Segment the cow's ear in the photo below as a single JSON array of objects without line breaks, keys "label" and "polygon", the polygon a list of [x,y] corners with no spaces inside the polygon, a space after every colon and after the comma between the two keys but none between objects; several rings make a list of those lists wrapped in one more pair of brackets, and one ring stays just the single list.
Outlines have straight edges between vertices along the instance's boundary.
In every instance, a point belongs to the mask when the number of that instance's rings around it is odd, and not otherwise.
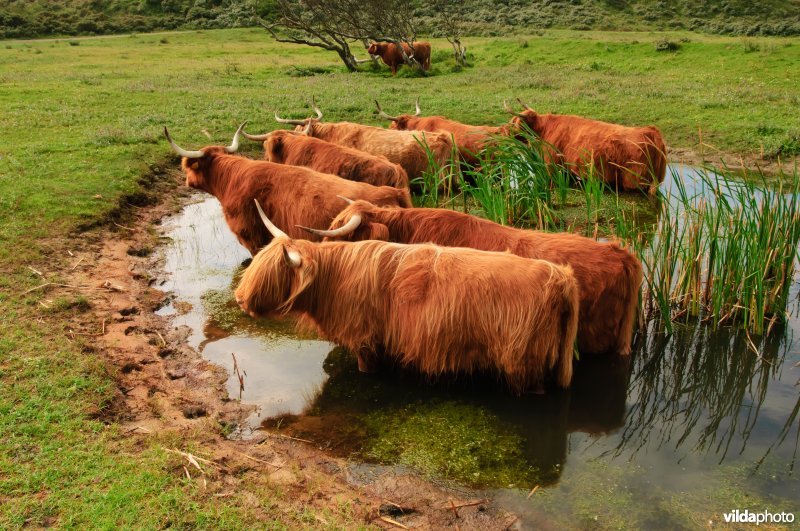
[{"label": "cow's ear", "polygon": [[368,239],[373,240],[389,241],[389,231],[387,226],[383,224],[382,223],[370,223],[370,233]]},{"label": "cow's ear", "polygon": [[283,258],[286,265],[290,268],[297,268],[301,266],[302,262],[302,258],[299,252],[294,248],[290,246],[283,245]]}]

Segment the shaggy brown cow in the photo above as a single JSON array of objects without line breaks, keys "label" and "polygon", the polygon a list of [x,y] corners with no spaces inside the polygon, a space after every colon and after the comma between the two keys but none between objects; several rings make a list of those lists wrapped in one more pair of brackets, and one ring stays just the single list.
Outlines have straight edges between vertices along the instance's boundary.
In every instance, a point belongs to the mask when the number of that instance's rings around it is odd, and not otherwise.
[{"label": "shaggy brown cow", "polygon": [[390,186],[407,189],[409,185],[408,175],[400,165],[391,162],[383,156],[376,156],[362,151],[308,136],[304,133],[311,127],[311,121],[303,133],[285,130],[280,130],[261,135],[250,135],[243,131],[243,135],[250,140],[263,141],[265,152],[265,160],[276,163],[308,167],[320,172],[337,175],[348,180],[367,183],[377,186]]},{"label": "shaggy brown cow", "polygon": [[343,239],[352,241],[372,239],[410,244],[426,242],[455,247],[468,247],[489,251],[508,251],[520,256],[571,266],[580,288],[581,300],[580,310],[579,349],[586,353],[600,353],[614,351],[622,355],[629,354],[632,334],[637,309],[639,288],[642,280],[642,269],[639,260],[615,243],[602,243],[573,234],[563,233],[547,233],[502,226],[485,219],[446,209],[415,208],[411,209],[390,209],[377,207],[364,201],[355,201],[337,216],[328,230],[309,229],[313,234],[331,239]]},{"label": "shaggy brown cow", "polygon": [[518,129],[524,124],[541,138],[544,143],[555,149],[555,159],[569,167],[582,178],[592,171],[602,180],[611,185],[626,190],[649,188],[650,194],[655,194],[659,183],[663,182],[666,171],[666,149],[663,138],[656,126],[630,127],[588,119],[572,115],[538,114],[532,108],[520,102],[526,109],[518,114],[506,104],[506,110],[513,115],[512,125]]},{"label": "shaggy brown cow", "polygon": [[276,239],[255,256],[235,292],[238,304],[253,316],[293,313],[322,337],[342,345],[358,355],[360,369],[370,371],[379,351],[431,377],[447,373],[469,373],[482,370],[499,372],[516,392],[539,389],[551,373],[561,387],[569,386],[572,375],[573,346],[578,323],[578,287],[569,267],[518,257],[514,255],[432,245],[404,245],[377,241],[313,243],[289,238],[263,217]]},{"label": "shaggy brown cow", "polygon": [[[166,128],[164,132],[174,151],[182,156],[182,167],[186,175],[186,185],[212,194],[220,201],[229,228],[253,255],[272,239],[262,225],[252,200],[257,197],[274,218],[292,228],[296,224],[328,224],[347,203],[331,194],[346,196],[350,194],[388,206],[411,207],[409,191],[386,186],[379,187],[351,181],[305,168],[251,160],[233,154],[238,149],[239,135],[244,123],[236,132],[232,145],[227,147],[210,146],[196,151],[185,150],[173,142]],[[299,236],[306,234],[299,229],[292,229],[292,234]]]},{"label": "shaggy brown cow", "polygon": [[412,131],[398,131],[347,122],[322,123],[322,112],[313,104],[317,117],[300,120],[280,118],[276,113],[275,118],[280,123],[296,125],[296,132],[307,131],[308,135],[333,143],[353,148],[378,156],[383,156],[389,160],[402,166],[411,180],[418,178],[430,166],[426,151],[422,144],[426,144],[437,164],[441,166],[448,164],[452,155],[453,145],[449,135],[444,133],[439,133]]},{"label": "shaggy brown cow", "polygon": [[421,111],[419,104],[419,98],[416,99],[416,114],[404,114],[397,116],[391,116],[384,112],[376,99],[375,103],[379,114],[382,118],[393,121],[389,128],[399,130],[419,130],[433,132],[442,132],[452,135],[462,160],[474,165],[478,160],[477,155],[484,150],[488,142],[496,135],[507,135],[510,129],[510,125],[498,126],[478,126],[465,124],[447,118],[443,116],[436,116],[420,117]]},{"label": "shaggy brown cow", "polygon": [[[373,56],[380,56],[383,62],[390,67],[393,75],[396,75],[399,66],[405,63],[402,53],[395,43],[387,42],[373,42],[368,49],[368,53]],[[431,46],[429,42],[414,42],[413,49],[407,44],[402,42],[402,47],[407,56],[414,58],[421,66],[426,71],[430,69],[431,51]]]}]

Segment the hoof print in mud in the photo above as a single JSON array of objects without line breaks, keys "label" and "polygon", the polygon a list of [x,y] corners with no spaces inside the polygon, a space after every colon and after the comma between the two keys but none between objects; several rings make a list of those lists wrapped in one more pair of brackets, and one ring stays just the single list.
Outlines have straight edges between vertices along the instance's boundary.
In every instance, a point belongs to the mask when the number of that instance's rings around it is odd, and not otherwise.
[{"label": "hoof print in mud", "polygon": [[123,365],[120,370],[124,374],[128,374],[134,371],[141,371],[142,367],[139,363],[133,362],[128,362]]},{"label": "hoof print in mud", "polygon": [[183,408],[182,412],[185,418],[192,419],[204,417],[208,415],[208,411],[204,406],[196,405],[191,405]]}]

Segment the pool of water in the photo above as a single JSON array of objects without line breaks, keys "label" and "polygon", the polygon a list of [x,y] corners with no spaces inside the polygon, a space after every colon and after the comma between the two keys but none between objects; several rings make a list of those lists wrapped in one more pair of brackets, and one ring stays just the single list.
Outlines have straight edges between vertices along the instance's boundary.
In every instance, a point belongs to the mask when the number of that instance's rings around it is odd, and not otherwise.
[{"label": "pool of water", "polygon": [[[230,395],[259,407],[246,423],[249,430],[270,429],[312,441],[338,455],[350,457],[360,470],[390,466],[413,469],[437,481],[475,489],[520,516],[523,527],[697,527],[721,521],[723,511],[797,511],[800,506],[800,481],[795,468],[800,430],[800,333],[797,284],[792,288],[791,321],[764,339],[739,332],[676,325],[675,333],[668,337],[651,330],[638,331],[630,360],[599,357],[579,360],[570,390],[541,396],[513,397],[492,381],[481,378],[430,382],[415,374],[388,367],[374,375],[359,374],[354,358],[330,343],[295,335],[291,322],[257,322],[242,314],[232,301],[232,290],[247,254],[227,228],[216,199],[198,195],[198,201],[162,224],[169,243],[163,246],[165,289],[174,295],[174,301],[159,312],[192,329],[189,341],[207,358],[233,372],[234,358],[244,378],[244,390],[234,374],[229,381]],[[675,168],[688,188],[695,185],[691,170]]]}]

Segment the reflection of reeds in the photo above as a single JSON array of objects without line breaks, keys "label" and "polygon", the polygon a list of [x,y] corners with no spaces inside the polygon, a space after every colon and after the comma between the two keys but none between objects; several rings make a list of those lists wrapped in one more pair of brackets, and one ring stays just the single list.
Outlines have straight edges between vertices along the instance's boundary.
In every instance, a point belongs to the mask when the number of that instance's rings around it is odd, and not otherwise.
[{"label": "reflection of reeds", "polygon": [[[792,342],[776,335],[760,338],[754,343],[746,332],[729,329],[712,330],[708,327],[676,326],[672,335],[650,334],[639,336],[641,342],[635,350],[636,365],[629,399],[633,401],[618,446],[610,452],[616,455],[635,453],[651,443],[659,447],[670,444],[677,448],[688,445],[695,451],[716,453],[721,463],[730,450],[743,451],[754,429],[766,397],[770,381],[779,378],[782,364]],[[781,444],[791,430],[795,429],[800,403],[798,399],[774,445]],[[651,329],[657,329],[657,323],[651,323]],[[730,447],[736,441],[737,447]]]}]

